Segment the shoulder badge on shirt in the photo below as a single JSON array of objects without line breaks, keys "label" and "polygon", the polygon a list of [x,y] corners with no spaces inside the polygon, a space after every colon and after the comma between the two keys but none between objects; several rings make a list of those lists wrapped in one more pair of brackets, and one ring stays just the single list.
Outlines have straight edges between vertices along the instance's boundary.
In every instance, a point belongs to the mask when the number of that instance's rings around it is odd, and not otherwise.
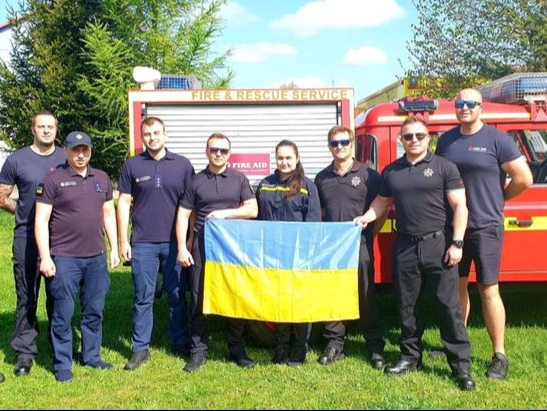
[{"label": "shoulder badge on shirt", "polygon": [[351,182],[352,186],[356,187],[360,185],[361,181],[360,177],[358,176],[356,176],[352,178]]},{"label": "shoulder badge on shirt", "polygon": [[73,187],[78,185],[79,184],[75,181],[69,181],[65,182],[61,182],[60,184],[60,187],[64,188],[65,187]]},{"label": "shoulder badge on shirt", "polygon": [[150,176],[144,176],[142,177],[137,177],[135,180],[135,181],[137,184],[142,182],[149,181],[153,178]]},{"label": "shoulder badge on shirt", "polygon": [[44,187],[42,183],[41,183],[37,186],[36,191],[36,195],[38,196],[42,196],[44,192]]},{"label": "shoulder badge on shirt", "polygon": [[433,169],[429,168],[428,168],[424,170],[424,176],[428,178],[432,177],[434,173]]}]

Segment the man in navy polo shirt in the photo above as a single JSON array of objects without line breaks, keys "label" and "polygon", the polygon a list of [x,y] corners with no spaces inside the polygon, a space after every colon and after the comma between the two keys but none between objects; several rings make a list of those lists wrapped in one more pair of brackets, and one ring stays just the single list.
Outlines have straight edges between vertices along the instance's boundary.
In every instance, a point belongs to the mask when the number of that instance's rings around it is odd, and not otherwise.
[{"label": "man in navy polo shirt", "polygon": [[[190,267],[190,285],[192,296],[191,321],[191,358],[183,369],[188,372],[193,372],[202,366],[206,361],[208,346],[207,320],[203,313],[203,280],[205,264],[204,229],[205,220],[209,218],[234,219],[255,219],[258,214],[257,202],[247,178],[240,172],[227,167],[227,163],[230,157],[231,145],[230,141],[224,134],[214,133],[207,139],[206,152],[209,162],[208,167],[193,177],[191,185],[185,194],[180,204],[177,222],[178,260],[183,267]],[[246,354],[243,340],[244,320],[228,318],[228,346],[230,353],[230,360],[243,368],[252,368],[255,364]],[[192,246],[187,246],[187,238],[190,217],[193,210],[198,214],[194,230],[196,234]]]},{"label": "man in navy polo shirt", "polygon": [[55,375],[58,382],[72,382],[72,342],[73,338],[71,326],[76,296],[81,286],[81,327],[84,365],[98,369],[110,369],[112,365],[101,360],[100,353],[102,338],[102,323],[105,298],[110,283],[107,265],[107,256],[103,228],[106,232],[111,247],[110,264],[115,268],[119,263],[115,212],[112,186],[106,173],[88,166],[92,151],[91,138],[83,132],[75,131],[67,135],[65,142],[66,165],[46,175],[43,182],[37,189],[35,234],[40,257],[40,270],[47,280],[47,285],[54,302],[54,307],[51,326]]},{"label": "man in navy polo shirt", "polygon": [[[495,379],[504,379],[508,372],[509,361],[505,353],[505,308],[499,292],[499,278],[504,230],[504,221],[503,210],[505,201],[516,197],[533,183],[532,174],[523,156],[510,136],[482,122],[480,116],[482,109],[482,96],[477,89],[464,89],[459,93],[455,102],[456,115],[461,125],[443,134],[438,142],[436,153],[455,163],[460,171],[466,189],[469,212],[469,221],[463,244],[463,258],[459,266],[460,282],[460,296],[463,314],[466,324],[470,311],[468,286],[471,263],[475,263],[478,288],[482,303],[484,321],[492,343],[493,355],[491,363],[486,373],[487,377]],[[512,180],[505,186],[507,174]]]},{"label": "man in navy polo shirt", "polygon": [[[41,279],[38,264],[38,253],[34,236],[34,225],[36,190],[46,174],[65,163],[66,159],[63,150],[55,145],[58,123],[53,114],[47,111],[40,111],[32,117],[31,131],[34,137],[33,144],[16,151],[7,158],[0,174],[0,207],[15,216],[15,224],[13,244],[13,267],[17,299],[15,331],[11,343],[17,357],[17,363],[13,371],[16,376],[28,375],[38,351],[36,340],[39,333],[38,322],[36,316]],[[49,322],[53,309],[51,299],[47,294],[46,307]],[[18,190],[18,201],[9,198],[16,185]]]},{"label": "man in navy polo shirt", "polygon": [[[316,176],[315,180],[319,193],[324,221],[351,221],[356,217],[361,215],[366,211],[377,194],[380,183],[380,176],[376,171],[357,161],[353,158],[354,135],[351,129],[341,126],[333,126],[328,134],[328,140],[329,148],[333,157],[333,162]],[[385,218],[382,219],[362,232],[359,261],[359,296],[360,320],[370,357],[370,364],[377,369],[383,369],[386,363],[383,357],[385,343],[383,339],[383,330],[379,320],[373,275],[374,271],[373,252],[373,235],[380,230]],[[319,358],[319,364],[327,365],[344,358],[345,324],[341,321],[325,322],[325,337],[327,341],[327,346],[324,352]]]},{"label": "man in navy polo shirt", "polygon": [[[146,151],[139,155],[128,159],[123,165],[119,182],[118,218],[121,255],[126,260],[131,260],[135,293],[133,308],[133,356],[125,366],[125,370],[134,370],[150,359],[149,348],[153,325],[153,307],[158,269],[161,265],[168,298],[169,312],[169,335],[174,353],[183,357],[188,354],[187,337],[188,323],[185,293],[186,289],[185,274],[177,261],[177,247],[175,235],[175,227],[178,204],[190,184],[194,170],[188,158],[169,152],[165,147],[166,137],[164,124],[160,118],[148,117],[141,124],[141,134]],[[131,204],[133,199],[133,208],[131,213],[132,229],[131,242],[127,239]]]},{"label": "man in navy polo shirt", "polygon": [[[425,327],[418,314],[418,305],[425,287],[433,294],[439,321],[441,336],[453,376],[462,390],[475,390],[475,384],[470,373],[470,346],[459,301],[457,265],[462,256],[461,243],[467,223],[467,214],[465,191],[458,170],[454,164],[429,152],[430,137],[425,122],[419,117],[409,117],[403,123],[401,129],[401,141],[406,154],[384,169],[379,194],[364,215],[354,221],[364,227],[378,217],[384,215],[391,203],[396,202],[397,236],[393,249],[393,279],[401,322],[400,358],[397,364],[384,368],[387,375],[401,375],[420,369],[422,365],[422,338]],[[452,228],[448,217],[449,206],[453,213]]]}]

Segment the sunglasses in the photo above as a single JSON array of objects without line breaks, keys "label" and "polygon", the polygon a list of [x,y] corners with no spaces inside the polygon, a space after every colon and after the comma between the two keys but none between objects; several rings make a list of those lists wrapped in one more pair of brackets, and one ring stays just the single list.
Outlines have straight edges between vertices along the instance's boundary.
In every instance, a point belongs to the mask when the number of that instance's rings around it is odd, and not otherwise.
[{"label": "sunglasses", "polygon": [[418,132],[420,133],[406,133],[402,135],[402,138],[406,141],[412,141],[414,137],[415,136],[418,141],[420,141],[424,139],[429,134],[422,132]]},{"label": "sunglasses", "polygon": [[219,152],[220,152],[222,156],[227,156],[230,150],[229,149],[213,147],[209,147],[208,150],[211,154],[215,155]]},{"label": "sunglasses", "polygon": [[353,140],[347,139],[344,139],[340,140],[333,140],[329,142],[330,147],[335,148],[336,148],[340,145],[342,145],[344,147],[346,147],[350,145],[352,141]]},{"label": "sunglasses", "polygon": [[463,109],[465,105],[470,109],[472,110],[473,109],[477,106],[480,106],[481,104],[480,102],[472,100],[456,100],[455,103],[455,107],[458,109]]}]

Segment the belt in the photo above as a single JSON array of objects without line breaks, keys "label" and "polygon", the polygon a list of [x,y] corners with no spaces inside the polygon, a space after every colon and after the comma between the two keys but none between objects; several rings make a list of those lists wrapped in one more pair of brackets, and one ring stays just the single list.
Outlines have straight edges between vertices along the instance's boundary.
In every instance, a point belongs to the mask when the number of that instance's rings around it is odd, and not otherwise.
[{"label": "belt", "polygon": [[444,234],[444,229],[443,231],[442,229],[437,231],[425,234],[419,235],[411,235],[402,233],[398,233],[399,236],[403,239],[412,242],[417,242],[426,240],[439,237],[440,235]]}]

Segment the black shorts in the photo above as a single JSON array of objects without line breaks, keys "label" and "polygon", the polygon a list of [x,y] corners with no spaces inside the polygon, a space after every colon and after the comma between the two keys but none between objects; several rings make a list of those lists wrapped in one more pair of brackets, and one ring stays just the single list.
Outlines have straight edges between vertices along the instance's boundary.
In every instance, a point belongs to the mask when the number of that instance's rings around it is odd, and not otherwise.
[{"label": "black shorts", "polygon": [[468,277],[470,272],[471,262],[474,262],[477,276],[477,283],[484,285],[493,285],[499,283],[499,274],[500,270],[504,229],[502,225],[493,225],[488,227],[477,229],[467,229],[465,234],[462,260],[459,264],[459,273],[460,277]]}]

